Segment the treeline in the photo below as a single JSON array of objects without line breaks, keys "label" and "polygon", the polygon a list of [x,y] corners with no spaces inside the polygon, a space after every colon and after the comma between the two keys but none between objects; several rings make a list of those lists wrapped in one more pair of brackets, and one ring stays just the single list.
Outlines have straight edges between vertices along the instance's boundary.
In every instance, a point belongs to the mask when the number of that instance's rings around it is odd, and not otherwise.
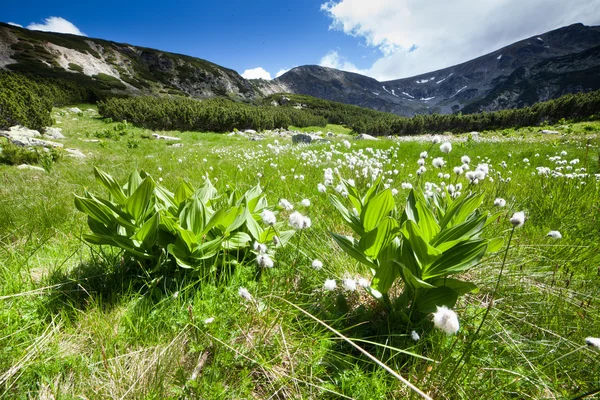
[{"label": "treeline", "polygon": [[260,106],[237,102],[227,99],[196,100],[187,98],[146,97],[135,97],[133,98],[110,98],[98,103],[98,110],[101,115],[117,121],[127,120],[135,125],[155,130],[206,131],[223,132],[238,129],[249,129],[262,130],[280,128],[286,128],[291,125],[299,127],[314,126],[325,126],[328,122],[325,117],[291,107],[284,107]]},{"label": "treeline", "polygon": [[85,102],[95,102],[97,98],[96,93],[91,91],[87,88],[76,83],[57,79],[37,77],[33,77],[6,71],[0,71],[0,129],[6,129],[11,126],[22,125],[32,129],[40,130],[52,124],[51,113],[52,107]]}]

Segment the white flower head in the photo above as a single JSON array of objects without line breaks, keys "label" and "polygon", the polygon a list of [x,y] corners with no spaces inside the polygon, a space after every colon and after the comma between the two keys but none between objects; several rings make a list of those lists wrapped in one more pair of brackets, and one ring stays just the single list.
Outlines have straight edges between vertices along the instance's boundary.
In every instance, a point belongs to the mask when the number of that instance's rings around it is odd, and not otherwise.
[{"label": "white flower head", "polygon": [[428,152],[426,151],[424,151],[420,153],[420,158],[425,159],[428,157]]},{"label": "white flower head", "polygon": [[546,235],[554,239],[561,239],[562,237],[562,236],[560,232],[555,230],[552,230]]},{"label": "white flower head", "polygon": [[292,211],[294,207],[293,206],[287,199],[281,198],[278,205],[287,211]]},{"label": "white flower head", "polygon": [[446,141],[440,145],[440,149],[442,152],[447,154],[448,153],[452,151],[452,146],[450,142]]},{"label": "white flower head", "polygon": [[328,291],[331,291],[335,289],[336,287],[336,281],[333,279],[327,279],[324,283],[323,288]]},{"label": "white flower head", "polygon": [[416,341],[420,340],[420,335],[414,330],[411,332],[411,336],[412,340],[416,342]]},{"label": "white flower head", "polygon": [[437,135],[432,138],[432,144],[437,144],[441,142],[441,138]]},{"label": "white flower head", "polygon": [[433,159],[432,163],[434,167],[439,168],[443,167],[445,164],[445,162],[442,157],[438,157]]},{"label": "white flower head", "polygon": [[267,225],[273,225],[276,223],[276,219],[275,214],[271,211],[266,209],[262,211],[261,216],[264,224],[265,223]]},{"label": "white flower head", "polygon": [[296,211],[289,216],[289,225],[293,227],[293,228],[297,230],[306,229],[310,227],[312,223],[310,218],[303,215]]},{"label": "white flower head", "polygon": [[310,200],[308,199],[304,199],[301,201],[301,205],[305,207],[309,207],[311,204]]},{"label": "white flower head", "polygon": [[257,263],[260,267],[265,268],[272,268],[274,264],[273,260],[272,260],[268,254],[261,254],[257,256]]},{"label": "white flower head", "polygon": [[316,259],[312,261],[312,268],[316,270],[321,270],[323,266],[323,264],[320,260]]},{"label": "white flower head", "polygon": [[470,160],[471,161],[469,156],[465,155],[461,157],[461,162],[464,164],[470,164]]},{"label": "white flower head", "polygon": [[357,287],[356,285],[356,281],[353,279],[344,279],[343,282],[343,286],[345,290],[351,291],[355,291]]},{"label": "white flower head", "polygon": [[585,339],[585,343],[589,346],[594,347],[598,349],[600,349],[600,338],[588,337]]},{"label": "white flower head", "polygon": [[358,285],[365,288],[370,287],[370,282],[366,279],[361,277],[361,278],[358,279]]},{"label": "white flower head", "polygon": [[325,193],[327,189],[326,186],[321,183],[319,183],[318,186],[318,191],[321,193]]},{"label": "white flower head", "polygon": [[267,251],[267,246],[264,244],[263,244],[256,241],[255,242],[253,246],[254,250],[260,254],[268,252]]},{"label": "white flower head", "polygon": [[460,326],[457,315],[453,310],[449,309],[445,306],[437,307],[437,311],[433,315],[434,326],[448,334],[453,334],[458,332]]},{"label": "white flower head", "polygon": [[516,228],[519,227],[523,226],[525,221],[525,215],[523,211],[519,211],[521,212],[515,212],[511,218],[510,219],[511,224]]},{"label": "white flower head", "polygon": [[243,298],[246,300],[250,301],[254,300],[252,296],[246,288],[240,287],[238,290],[238,294]]},{"label": "white flower head", "polygon": [[213,322],[215,318],[213,317],[211,317],[204,320],[205,325],[206,324],[209,324]]},{"label": "white flower head", "polygon": [[494,206],[496,206],[502,208],[506,206],[506,200],[502,198],[496,198],[494,202]]}]

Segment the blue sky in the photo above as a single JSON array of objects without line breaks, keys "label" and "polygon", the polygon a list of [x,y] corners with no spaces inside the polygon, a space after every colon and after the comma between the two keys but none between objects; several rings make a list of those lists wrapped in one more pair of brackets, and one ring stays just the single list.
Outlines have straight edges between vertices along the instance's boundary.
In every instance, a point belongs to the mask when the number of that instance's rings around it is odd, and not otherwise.
[{"label": "blue sky", "polygon": [[0,21],[16,23],[26,27],[32,25],[47,25],[49,16],[61,18],[50,20],[52,30],[76,29],[88,36],[154,48],[199,57],[233,69],[246,76],[255,75],[257,71],[274,78],[278,72],[300,65],[318,64],[365,74],[381,80],[398,78],[424,73],[471,59],[521,39],[576,22],[592,25],[600,25],[600,0],[478,0],[353,0],[241,1],[173,1],[169,2],[135,1],[103,1],[101,6],[86,2],[58,1],[42,1],[12,2],[0,10]]}]

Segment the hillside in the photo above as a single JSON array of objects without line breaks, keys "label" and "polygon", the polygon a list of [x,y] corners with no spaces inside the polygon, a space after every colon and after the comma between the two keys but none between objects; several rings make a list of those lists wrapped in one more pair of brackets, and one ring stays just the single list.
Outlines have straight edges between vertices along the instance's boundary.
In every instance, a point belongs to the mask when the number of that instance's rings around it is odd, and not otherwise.
[{"label": "hillside", "polygon": [[169,94],[189,96],[197,98],[209,98],[217,96],[228,96],[235,99],[246,100],[255,98],[256,94],[251,85],[236,72],[205,60],[158,50],[73,35],[34,31],[0,23],[0,68],[43,77],[58,78],[118,94]]},{"label": "hillside", "polygon": [[274,80],[255,82],[256,87],[266,93],[288,92],[313,96],[407,116],[418,114],[490,111],[520,107],[559,97],[563,94],[596,90],[600,88],[599,70],[600,66],[600,27],[575,24],[526,39],[465,63],[413,77],[382,82],[358,74],[317,66],[301,66],[291,70]]}]

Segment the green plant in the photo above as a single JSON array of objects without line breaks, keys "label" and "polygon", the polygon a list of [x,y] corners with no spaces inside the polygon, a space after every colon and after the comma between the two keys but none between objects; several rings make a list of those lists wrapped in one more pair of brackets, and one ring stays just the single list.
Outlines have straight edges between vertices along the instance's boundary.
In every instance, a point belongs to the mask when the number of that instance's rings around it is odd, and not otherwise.
[{"label": "green plant", "polygon": [[370,291],[376,297],[382,299],[391,307],[388,292],[398,277],[404,283],[403,293],[394,301],[398,311],[411,310],[405,317],[413,319],[433,311],[442,304],[452,308],[459,296],[479,290],[474,283],[449,277],[463,272],[479,264],[485,253],[498,251],[502,245],[502,239],[489,240],[481,237],[484,228],[494,220],[478,210],[483,201],[483,194],[464,194],[454,199],[449,195],[443,197],[435,195],[427,200],[419,190],[411,190],[403,211],[398,210],[390,189],[382,189],[380,177],[362,197],[351,184],[342,179],[350,202],[357,212],[351,212],[336,195],[331,195],[330,200],[359,239],[352,238],[331,232],[332,237],[346,253],[372,269],[374,276]]},{"label": "green plant", "polygon": [[124,186],[119,185],[111,176],[95,168],[96,179],[109,191],[109,197],[102,199],[87,191],[81,196],[75,196],[75,207],[88,216],[88,225],[92,233],[83,235],[84,240],[90,244],[115,246],[123,250],[145,268],[146,273],[161,276],[171,274],[178,267],[195,271],[202,278],[212,272],[219,273],[221,267],[228,267],[253,258],[256,253],[251,249],[252,242],[266,243],[277,242],[273,247],[283,247],[294,234],[294,230],[284,230],[282,222],[264,228],[260,223],[260,212],[269,206],[259,184],[242,194],[235,189],[225,201],[208,179],[196,191],[188,182],[182,182],[173,193],[154,181],[145,171],[132,173]]}]

